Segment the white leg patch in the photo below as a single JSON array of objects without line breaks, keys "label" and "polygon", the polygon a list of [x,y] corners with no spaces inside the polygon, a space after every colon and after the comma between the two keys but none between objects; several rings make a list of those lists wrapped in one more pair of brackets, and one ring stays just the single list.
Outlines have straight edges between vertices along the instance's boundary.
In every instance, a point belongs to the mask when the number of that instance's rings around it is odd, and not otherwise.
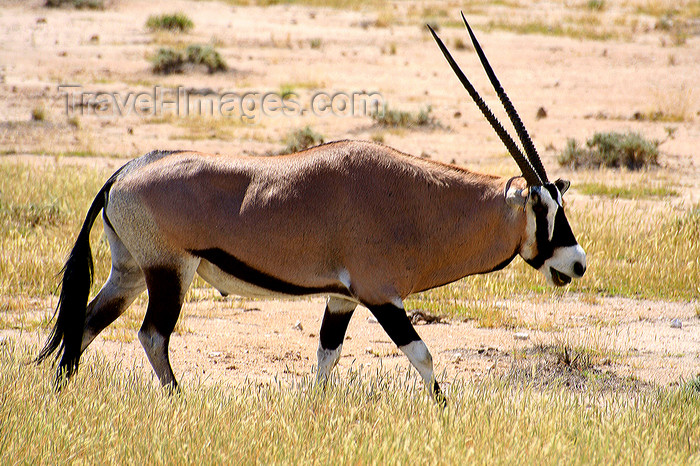
[{"label": "white leg patch", "polygon": [[172,372],[167,359],[167,349],[165,345],[166,339],[161,335],[155,332],[145,332],[140,330],[137,335],[145,351],[154,371],[163,385],[172,382],[168,380],[171,376]]},{"label": "white leg patch", "polygon": [[341,298],[333,296],[329,296],[326,302],[328,312],[335,313],[344,313],[351,312],[357,307],[357,303],[344,298]]},{"label": "white leg patch", "polygon": [[428,387],[428,388],[432,390],[433,375],[433,364],[432,357],[425,343],[421,339],[410,343],[399,348],[408,358],[411,363],[418,371]]},{"label": "white leg patch", "polygon": [[337,363],[340,357],[342,349],[342,344],[335,349],[331,350],[322,348],[320,344],[317,350],[318,369],[317,372],[317,381],[324,382],[328,379],[331,371]]}]

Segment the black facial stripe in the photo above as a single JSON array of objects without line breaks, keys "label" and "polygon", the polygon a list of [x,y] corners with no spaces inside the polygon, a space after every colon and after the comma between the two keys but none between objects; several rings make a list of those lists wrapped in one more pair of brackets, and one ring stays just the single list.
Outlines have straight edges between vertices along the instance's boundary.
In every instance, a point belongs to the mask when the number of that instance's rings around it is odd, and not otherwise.
[{"label": "black facial stripe", "polygon": [[326,287],[310,287],[293,284],[285,281],[254,268],[242,261],[222,250],[217,248],[212,248],[203,250],[189,250],[190,253],[194,255],[210,262],[223,271],[237,279],[264,289],[283,294],[297,296],[319,294],[337,294],[345,296],[351,296],[345,287],[331,285]]},{"label": "black facial stripe", "polygon": [[559,199],[561,195],[557,187],[552,183],[548,183],[543,186],[550,194],[555,203],[559,204],[558,198]]},{"label": "black facial stripe", "polygon": [[547,259],[551,257],[553,253],[553,249],[548,237],[548,232],[547,211],[546,209],[538,213],[533,209],[535,213],[536,228],[535,233],[536,239],[535,239],[537,254],[535,257],[526,260],[526,262],[536,269],[539,269]]},{"label": "black facial stripe", "polygon": [[[558,207],[554,219],[554,223],[553,236],[551,241],[549,240],[548,233],[547,210],[535,214],[536,216],[536,246],[537,252],[536,256],[530,259],[526,259],[526,262],[538,270],[554,253],[555,249],[561,247],[574,246],[578,244],[565,215],[563,208]],[[557,188],[552,183],[551,188],[547,186],[549,193],[553,189],[558,192]]]},{"label": "black facial stripe", "polygon": [[555,219],[554,234],[552,240],[553,247],[555,248],[559,247],[574,246],[578,244],[562,208],[559,208],[556,214]]}]

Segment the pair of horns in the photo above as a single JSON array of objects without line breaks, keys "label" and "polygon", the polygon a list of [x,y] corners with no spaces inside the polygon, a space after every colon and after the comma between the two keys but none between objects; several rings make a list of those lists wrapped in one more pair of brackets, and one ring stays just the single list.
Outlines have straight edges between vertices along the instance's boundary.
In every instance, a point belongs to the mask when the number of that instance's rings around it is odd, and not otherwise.
[{"label": "pair of horns", "polygon": [[536,149],[526,129],[513,105],[502,87],[495,74],[463,13],[460,14],[470,36],[471,40],[483,66],[518,135],[527,156],[526,157],[512,138],[498,120],[459,67],[442,41],[429,24],[428,27],[443,54],[465,88],[506,147],[518,165],[528,185],[542,185],[548,182],[546,173]]}]

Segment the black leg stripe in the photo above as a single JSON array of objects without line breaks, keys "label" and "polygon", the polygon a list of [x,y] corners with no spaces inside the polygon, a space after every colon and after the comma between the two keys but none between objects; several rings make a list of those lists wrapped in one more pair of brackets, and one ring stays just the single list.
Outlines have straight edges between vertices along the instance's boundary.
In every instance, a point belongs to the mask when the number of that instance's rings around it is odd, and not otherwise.
[{"label": "black leg stripe", "polygon": [[144,328],[151,326],[155,328],[160,335],[164,336],[167,340],[174,329],[179,316],[182,304],[181,299],[182,293],[180,279],[176,271],[162,268],[164,269],[151,269],[144,271],[148,290],[149,300],[145,317],[143,323]]},{"label": "black leg stripe", "polygon": [[342,343],[353,312],[341,313],[337,313],[329,312],[328,307],[326,307],[320,331],[320,344],[323,349],[334,350],[339,347]]},{"label": "black leg stripe", "polygon": [[404,309],[402,309],[392,304],[385,304],[377,306],[370,306],[369,308],[383,328],[395,344],[399,347],[404,346],[412,342],[421,340],[414,328]]}]

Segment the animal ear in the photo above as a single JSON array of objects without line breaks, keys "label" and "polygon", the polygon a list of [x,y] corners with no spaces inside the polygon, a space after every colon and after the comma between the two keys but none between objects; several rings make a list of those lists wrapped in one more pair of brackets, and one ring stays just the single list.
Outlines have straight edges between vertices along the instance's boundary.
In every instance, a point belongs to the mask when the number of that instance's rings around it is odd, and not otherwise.
[{"label": "animal ear", "polygon": [[562,195],[569,189],[571,182],[567,180],[561,179],[557,179],[554,183]]},{"label": "animal ear", "polygon": [[524,208],[527,199],[527,195],[525,194],[523,189],[519,189],[515,187],[511,187],[506,194],[506,201],[509,206],[516,208]]}]

